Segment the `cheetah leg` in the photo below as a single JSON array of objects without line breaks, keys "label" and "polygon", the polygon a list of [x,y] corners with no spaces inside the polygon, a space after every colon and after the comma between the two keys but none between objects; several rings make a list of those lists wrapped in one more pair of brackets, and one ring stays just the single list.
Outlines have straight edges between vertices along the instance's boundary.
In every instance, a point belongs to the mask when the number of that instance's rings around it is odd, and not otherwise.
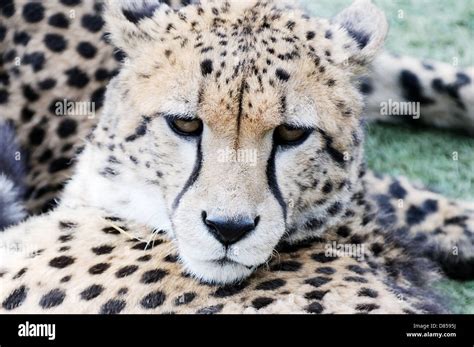
[{"label": "cheetah leg", "polygon": [[[366,96],[366,119],[394,123],[406,122],[413,126],[426,125],[447,129],[458,130],[474,137],[474,67],[463,69],[457,68],[450,64],[438,62],[425,62],[415,58],[404,56],[399,58],[383,52],[371,65],[369,75],[362,78],[360,88]],[[405,102],[415,102],[413,109],[404,108],[410,104]]]},{"label": "cheetah leg", "polygon": [[369,172],[365,179],[368,192],[371,198],[379,206],[378,223],[382,226],[394,226],[408,249],[428,257],[436,261],[449,277],[463,280],[474,279],[474,202],[463,202],[450,199],[439,194],[413,184],[404,178],[395,179],[387,176],[377,176]]}]

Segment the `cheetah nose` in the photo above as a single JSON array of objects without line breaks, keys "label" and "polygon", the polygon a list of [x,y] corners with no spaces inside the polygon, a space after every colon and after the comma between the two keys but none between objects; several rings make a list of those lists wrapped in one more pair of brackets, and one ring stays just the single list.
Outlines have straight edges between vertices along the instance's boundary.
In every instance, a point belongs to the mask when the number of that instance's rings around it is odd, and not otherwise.
[{"label": "cheetah nose", "polygon": [[259,221],[260,217],[258,216],[254,219],[242,216],[230,218],[226,217],[214,217],[208,216],[204,210],[202,213],[202,219],[204,223],[208,228],[209,232],[221,243],[225,246],[231,245],[237,242],[246,236],[255,229]]}]

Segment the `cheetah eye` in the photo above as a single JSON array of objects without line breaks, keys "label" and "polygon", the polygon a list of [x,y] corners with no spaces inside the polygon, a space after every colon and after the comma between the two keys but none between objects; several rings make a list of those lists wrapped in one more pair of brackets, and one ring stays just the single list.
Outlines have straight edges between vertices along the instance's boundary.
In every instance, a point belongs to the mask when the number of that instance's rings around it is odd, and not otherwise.
[{"label": "cheetah eye", "polygon": [[168,124],[173,131],[178,135],[190,137],[191,136],[198,136],[202,133],[203,127],[203,122],[199,119],[182,118],[176,117],[167,117],[166,119]]},{"label": "cheetah eye", "polygon": [[277,144],[282,145],[298,145],[302,143],[311,133],[313,129],[295,127],[290,125],[285,124],[277,127],[274,133],[275,139]]}]

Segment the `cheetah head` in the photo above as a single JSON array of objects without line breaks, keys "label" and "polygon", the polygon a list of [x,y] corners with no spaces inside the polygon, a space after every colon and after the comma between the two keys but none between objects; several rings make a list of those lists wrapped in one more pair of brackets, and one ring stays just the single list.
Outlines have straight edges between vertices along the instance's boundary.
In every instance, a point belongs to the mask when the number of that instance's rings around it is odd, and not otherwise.
[{"label": "cheetah head", "polygon": [[118,1],[110,1],[106,13],[111,40],[126,55],[121,72],[109,84],[103,114],[88,152],[99,146],[105,155],[95,169],[101,179],[98,198],[116,212],[167,232],[176,243],[181,261],[191,274],[206,281],[228,283],[244,278],[270,259],[277,244],[283,240],[293,241],[319,235],[322,229],[317,225],[330,225],[338,220],[354,193],[362,157],[360,119],[363,102],[353,79],[371,59],[382,44],[387,28],[384,15],[367,0],[359,0],[332,20],[308,17],[305,13],[273,1],[204,1],[175,10],[153,1],[143,1],[123,7]]}]

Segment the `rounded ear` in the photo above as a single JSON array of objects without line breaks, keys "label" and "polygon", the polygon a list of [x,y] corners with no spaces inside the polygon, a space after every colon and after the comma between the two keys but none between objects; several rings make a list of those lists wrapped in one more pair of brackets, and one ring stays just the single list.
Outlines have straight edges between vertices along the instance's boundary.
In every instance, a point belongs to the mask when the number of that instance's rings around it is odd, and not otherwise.
[{"label": "rounded ear", "polygon": [[350,6],[333,18],[332,23],[338,25],[344,29],[351,38],[355,41],[356,45],[351,46],[348,53],[351,60],[355,61],[363,65],[368,63],[372,60],[383,45],[388,29],[388,24],[383,12],[379,9],[369,0],[355,0]]},{"label": "rounded ear", "polygon": [[[128,55],[133,55],[133,52],[142,44],[150,41],[153,39],[148,33],[149,31],[143,29],[144,22],[154,17],[158,16],[157,11],[165,15],[173,10],[192,3],[193,2],[189,0],[106,0],[106,5],[104,11],[104,16],[111,41],[115,46],[123,51]],[[156,23],[160,23],[157,19]]]}]

